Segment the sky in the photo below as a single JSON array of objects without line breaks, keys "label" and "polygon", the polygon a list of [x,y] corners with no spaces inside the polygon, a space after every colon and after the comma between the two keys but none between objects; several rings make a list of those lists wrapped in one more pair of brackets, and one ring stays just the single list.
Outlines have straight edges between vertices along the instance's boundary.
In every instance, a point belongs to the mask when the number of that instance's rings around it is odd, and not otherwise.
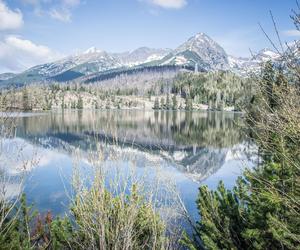
[{"label": "sky", "polygon": [[275,39],[275,33],[270,15],[271,10],[275,20],[282,40],[288,42],[299,39],[300,32],[296,30],[290,18],[292,9],[296,9],[296,0],[0,0],[0,73],[7,72],[19,72],[32,66],[43,63],[56,60],[65,56],[77,53],[93,47],[110,52],[116,52],[131,51],[139,47],[145,46],[155,48],[175,48],[197,33],[204,32],[222,46],[229,55],[246,57],[250,55],[250,50],[255,52],[263,48],[271,46],[260,28],[259,23],[271,37]]}]

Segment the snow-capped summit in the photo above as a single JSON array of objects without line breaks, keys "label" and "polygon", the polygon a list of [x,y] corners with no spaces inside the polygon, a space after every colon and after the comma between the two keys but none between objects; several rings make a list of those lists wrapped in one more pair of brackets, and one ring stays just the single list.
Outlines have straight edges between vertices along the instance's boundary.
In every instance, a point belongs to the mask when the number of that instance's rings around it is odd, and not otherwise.
[{"label": "snow-capped summit", "polygon": [[1,73],[0,76],[0,81],[7,80],[14,77],[16,75],[13,73]]},{"label": "snow-capped summit", "polygon": [[240,57],[236,57],[229,55],[228,58],[229,63],[231,71],[239,75],[246,75],[252,72],[258,72],[258,71],[260,67],[260,62],[262,61],[254,60],[251,58]]},{"label": "snow-capped summit", "polygon": [[268,48],[266,48],[261,50],[257,53],[258,54],[253,55],[253,60],[257,60],[263,62],[265,62],[269,60],[277,60],[280,56],[279,54]]},{"label": "snow-capped summit", "polygon": [[[269,60],[273,61],[275,64],[279,64],[281,60],[281,56],[270,49],[264,49],[253,55],[246,58],[236,57],[228,55],[222,47],[209,36],[202,32],[195,35],[179,46],[175,50],[167,49],[154,49],[146,47],[141,47],[132,51],[121,53],[108,53],[95,47],[92,47],[83,52],[72,55],[55,62],[38,65],[23,72],[12,76],[0,76],[1,82],[9,84],[14,83],[21,84],[25,82],[29,83],[55,80],[60,81],[68,81],[92,74],[101,74],[105,71],[115,69],[119,69],[123,71],[131,67],[140,66],[138,67],[153,66],[181,66],[186,69],[198,69],[200,71],[205,71],[228,70],[240,75],[246,76],[250,73],[256,73],[260,72],[262,64]],[[300,42],[296,41],[289,44],[285,54],[298,60],[300,53]]]},{"label": "snow-capped summit", "polygon": [[287,54],[284,54],[290,58],[294,58],[299,61],[300,53],[300,40],[296,40],[296,41],[291,42],[287,44],[287,47],[285,53]]},{"label": "snow-capped summit", "polygon": [[163,64],[174,64],[176,65],[181,64],[185,64],[193,66],[197,65],[201,68],[205,70],[225,70],[229,69],[229,65],[227,55],[223,48],[210,37],[204,33],[199,33],[189,39],[172,52],[172,56],[169,56]]},{"label": "snow-capped summit", "polygon": [[134,50],[130,52],[119,53],[115,53],[111,55],[113,56],[120,60],[120,62],[126,65],[131,66],[132,66],[149,62],[162,59],[165,56],[169,53],[170,53],[171,49],[156,49],[145,47],[141,47],[139,48]]},{"label": "snow-capped summit", "polygon": [[220,45],[217,44],[214,40],[204,33],[200,32],[201,33],[198,33],[194,36],[188,39],[188,41],[181,45],[178,49],[182,48],[191,50],[198,49],[200,48],[209,46],[214,48],[217,49],[223,50]]},{"label": "snow-capped summit", "polygon": [[83,52],[83,54],[88,54],[99,53],[103,53],[103,51],[96,48],[96,47],[92,47]]},{"label": "snow-capped summit", "polygon": [[271,61],[275,62],[280,59],[280,55],[277,53],[271,50],[271,49],[266,48],[261,50],[257,53],[252,55],[252,57],[246,58],[240,58],[232,56],[228,56],[228,58],[230,66],[230,70],[240,75],[246,75],[250,73],[256,73],[260,72],[261,66],[266,62],[270,60]]},{"label": "snow-capped summit", "polygon": [[85,51],[84,52],[69,56],[54,62],[36,66],[27,71],[33,71],[44,77],[54,77],[63,74],[68,71],[76,71],[79,75],[81,74],[85,75],[100,72],[122,66],[117,59],[111,56],[106,52],[93,47]]}]

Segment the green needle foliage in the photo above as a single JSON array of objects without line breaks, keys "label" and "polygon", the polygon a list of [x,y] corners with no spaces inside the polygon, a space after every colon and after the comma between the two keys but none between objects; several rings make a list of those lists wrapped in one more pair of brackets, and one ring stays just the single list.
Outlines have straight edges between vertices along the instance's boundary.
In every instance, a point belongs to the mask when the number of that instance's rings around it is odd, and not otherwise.
[{"label": "green needle foliage", "polygon": [[233,190],[227,190],[221,181],[216,191],[211,191],[205,186],[200,187],[197,203],[200,219],[195,227],[194,238],[185,237],[182,243],[190,249],[202,249],[202,244],[207,249],[300,249],[300,124],[300,88],[291,82],[287,85],[288,79],[281,71],[275,71],[272,64],[268,62],[263,70],[257,91],[247,112],[247,119],[250,131],[259,149],[260,164],[253,169],[245,171],[242,177],[238,179]]},{"label": "green needle foliage", "polygon": [[83,101],[81,96],[79,96],[77,104],[77,109],[83,109]]},{"label": "green needle foliage", "polygon": [[157,110],[160,109],[159,102],[159,100],[156,96],[153,109]]},{"label": "green needle foliage", "polygon": [[193,109],[192,99],[188,96],[186,96],[185,101],[185,110],[190,111]]},{"label": "green needle foliage", "polygon": [[172,92],[175,94],[181,93],[188,98],[190,102],[195,103],[207,104],[210,109],[219,110],[223,110],[227,106],[233,106],[236,110],[240,110],[248,104],[254,92],[252,84],[252,78],[242,78],[231,72],[221,71],[215,71],[217,72],[199,73],[200,74],[186,73],[180,74],[175,78]]},{"label": "green needle foliage", "polygon": [[177,110],[178,108],[178,104],[177,100],[176,95],[173,95],[172,100],[172,108],[173,110]]}]

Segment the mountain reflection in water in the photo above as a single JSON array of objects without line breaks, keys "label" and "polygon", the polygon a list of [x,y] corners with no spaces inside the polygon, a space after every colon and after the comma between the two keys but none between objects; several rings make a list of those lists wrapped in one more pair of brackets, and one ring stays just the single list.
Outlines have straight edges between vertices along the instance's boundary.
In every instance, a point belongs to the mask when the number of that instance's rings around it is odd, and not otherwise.
[{"label": "mountain reflection in water", "polygon": [[[100,145],[103,150],[120,157],[116,164],[122,164],[134,158],[138,168],[153,169],[153,165],[160,165],[167,178],[174,180],[185,204],[191,213],[195,213],[195,203],[198,187],[201,182],[215,187],[217,182],[222,178],[227,186],[231,186],[244,165],[250,166],[249,158],[251,151],[251,145],[246,139],[237,124],[240,120],[241,115],[237,113],[207,112],[160,111],[114,110],[85,110],[81,111],[75,111],[53,112],[16,118],[17,127],[16,138],[6,141],[7,147],[12,143],[25,146],[24,154],[19,161],[24,157],[38,156],[39,160],[35,167],[27,170],[30,174],[25,186],[29,200],[34,202],[42,210],[52,209],[56,213],[60,213],[65,210],[67,204],[65,190],[70,185],[62,180],[62,176],[70,176],[72,171],[72,154],[76,148],[83,158],[91,152],[97,152]],[[9,171],[15,176],[23,171],[18,167],[18,160],[14,159],[12,166]],[[1,162],[8,165],[9,152],[14,153],[8,149]],[[83,160],[83,165],[87,162]]]}]

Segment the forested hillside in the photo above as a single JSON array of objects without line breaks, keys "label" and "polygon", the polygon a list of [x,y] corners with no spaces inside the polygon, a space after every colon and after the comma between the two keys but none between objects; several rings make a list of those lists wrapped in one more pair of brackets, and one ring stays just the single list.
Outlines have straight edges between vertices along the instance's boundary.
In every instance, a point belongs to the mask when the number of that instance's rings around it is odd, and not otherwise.
[{"label": "forested hillside", "polygon": [[63,109],[81,109],[85,108],[94,109],[119,109],[126,108],[155,109],[184,109],[188,110],[199,109],[222,110],[241,110],[251,99],[255,91],[254,85],[252,84],[253,78],[243,78],[233,73],[222,71],[204,73],[199,73],[184,71],[177,71],[171,68],[169,70],[157,71],[143,69],[132,74],[120,74],[111,79],[105,79],[91,78],[87,79],[85,84],[73,82],[63,84],[59,83],[48,85],[33,84],[23,87],[2,90],[0,98],[2,110],[40,110]]}]

